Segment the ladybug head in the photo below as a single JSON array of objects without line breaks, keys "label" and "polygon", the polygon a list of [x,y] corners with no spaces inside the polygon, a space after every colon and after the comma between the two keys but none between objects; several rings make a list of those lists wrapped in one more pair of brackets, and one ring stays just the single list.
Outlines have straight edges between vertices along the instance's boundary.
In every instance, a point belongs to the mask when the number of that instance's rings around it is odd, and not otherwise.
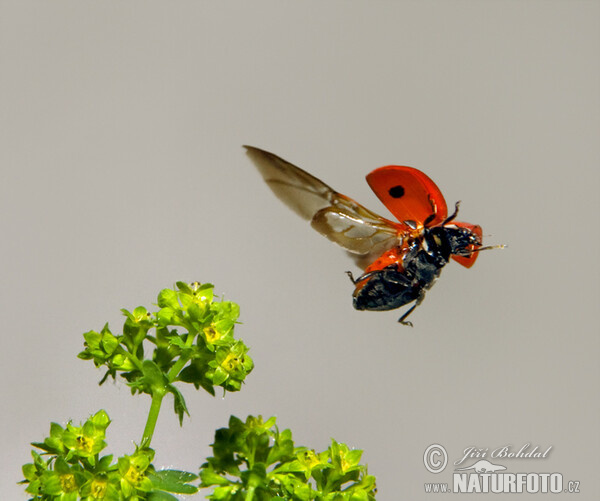
[{"label": "ladybug head", "polygon": [[450,256],[457,257],[467,257],[474,256],[473,251],[481,245],[481,239],[476,229],[455,225],[439,226],[431,228],[425,230],[425,239],[429,252],[437,255],[441,257],[447,262]]},{"label": "ladybug head", "polygon": [[474,248],[481,246],[482,242],[480,237],[476,232],[469,228],[457,226],[457,227],[449,226],[451,227],[443,227],[444,233],[450,248],[450,253],[453,255],[464,256],[472,254]]}]

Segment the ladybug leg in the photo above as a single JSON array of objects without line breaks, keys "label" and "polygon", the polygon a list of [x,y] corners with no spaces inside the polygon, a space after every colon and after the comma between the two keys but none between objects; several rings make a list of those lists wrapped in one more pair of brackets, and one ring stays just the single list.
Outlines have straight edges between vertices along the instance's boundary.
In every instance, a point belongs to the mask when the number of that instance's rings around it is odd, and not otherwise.
[{"label": "ladybug leg", "polygon": [[[428,227],[430,223],[434,220],[437,214],[437,205],[433,199],[429,195],[429,202],[431,206],[432,210],[432,213],[423,221],[423,225],[426,229]],[[457,211],[455,211],[455,212],[449,219],[453,219],[456,215]],[[448,221],[446,221],[442,224],[444,224]]]},{"label": "ladybug leg", "polygon": [[423,225],[424,227],[428,227],[428,226],[435,218],[436,214],[434,213],[432,213],[424,220]]},{"label": "ladybug leg", "polygon": [[376,270],[362,275],[355,279],[351,271],[346,271],[346,273],[352,282],[352,283],[356,285],[358,283],[375,275],[375,274],[379,274],[382,273],[382,270]]},{"label": "ladybug leg", "polygon": [[[455,209],[453,213],[442,222],[442,226],[445,225],[455,219],[458,214],[458,210],[461,202],[457,201],[455,205]],[[427,217],[424,221],[423,223],[424,227],[428,227],[429,224],[434,220],[436,216],[435,209],[435,205],[431,205],[434,207],[434,212]]]},{"label": "ladybug leg", "polygon": [[417,304],[415,304],[406,312],[399,318],[398,322],[404,325],[408,326],[413,327],[413,326],[412,322],[404,320],[412,313],[412,311],[416,308]]},{"label": "ladybug leg", "polygon": [[455,209],[453,213],[448,217],[446,219],[442,224],[442,226],[445,225],[455,219],[458,214],[459,208],[461,201],[457,201],[455,205]]},{"label": "ladybug leg", "polygon": [[422,302],[424,300],[425,294],[426,293],[422,292],[417,299],[414,305],[401,316],[398,321],[400,323],[407,326],[414,327],[413,326],[412,322],[406,320],[406,319]]}]

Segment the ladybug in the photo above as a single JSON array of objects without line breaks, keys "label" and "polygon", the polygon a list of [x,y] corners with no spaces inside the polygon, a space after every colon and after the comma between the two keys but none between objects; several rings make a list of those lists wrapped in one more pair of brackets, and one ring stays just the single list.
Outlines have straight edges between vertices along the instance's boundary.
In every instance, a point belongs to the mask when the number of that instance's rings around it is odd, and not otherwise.
[{"label": "ladybug", "polygon": [[355,279],[351,272],[346,272],[354,284],[353,305],[357,310],[391,310],[415,302],[398,320],[401,324],[412,326],[406,319],[424,299],[426,291],[431,288],[450,258],[467,268],[474,264],[479,252],[493,247],[482,247],[482,231],[480,226],[456,221],[460,202],[456,203],[453,213],[449,217],[445,199],[437,186],[426,174],[412,167],[400,166],[387,166],[376,169],[366,176],[366,180],[373,191],[399,222],[391,221],[372,212],[348,197],[337,192],[312,175],[271,153],[251,146],[245,146],[247,153],[275,195],[299,215],[309,221],[315,230],[356,256],[356,262],[364,268],[364,273]]}]

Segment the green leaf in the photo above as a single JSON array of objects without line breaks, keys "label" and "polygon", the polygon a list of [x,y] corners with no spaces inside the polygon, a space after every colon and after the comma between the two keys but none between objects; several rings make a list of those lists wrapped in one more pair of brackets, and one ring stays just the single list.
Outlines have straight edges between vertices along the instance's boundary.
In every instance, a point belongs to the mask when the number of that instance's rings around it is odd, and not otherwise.
[{"label": "green leaf", "polygon": [[[41,443],[39,442],[32,442],[31,445],[39,449],[50,453],[54,453],[56,454],[60,453],[62,449],[53,445],[46,444],[46,442]],[[45,440],[49,440],[48,438]],[[62,441],[61,444],[62,446]]]},{"label": "green leaf", "polygon": [[214,385],[218,386],[225,382],[229,376],[228,372],[221,366],[219,366],[215,371],[212,381]]},{"label": "green leaf", "polygon": [[368,501],[369,497],[366,491],[362,490],[354,490],[351,495],[349,499],[351,500],[349,501]]},{"label": "green leaf", "polygon": [[102,338],[101,334],[97,332],[92,330],[87,332],[83,334],[84,339],[88,347],[93,350],[94,349],[98,349]]},{"label": "green leaf", "polygon": [[203,387],[210,395],[215,396],[215,389],[210,379],[206,375],[206,370],[201,363],[197,363],[193,362],[182,370],[178,376],[178,380],[185,382],[194,384],[195,388]]},{"label": "green leaf", "polygon": [[22,471],[25,478],[27,480],[31,482],[37,478],[37,469],[34,464],[30,463],[29,463],[22,466]]},{"label": "green leaf", "polygon": [[113,455],[109,454],[100,458],[98,462],[97,469],[99,471],[103,471],[108,470],[111,464],[113,459]]},{"label": "green leaf", "polygon": [[208,283],[200,284],[196,281],[192,286],[193,294],[197,300],[205,302],[209,302],[209,303],[213,301],[214,294],[213,290],[215,285]]},{"label": "green leaf", "polygon": [[289,462],[285,462],[274,470],[277,473],[292,473],[290,472],[298,473],[306,471],[306,466],[302,464],[299,460],[294,460]]},{"label": "green leaf", "polygon": [[178,498],[166,492],[160,491],[152,491],[148,496],[148,501],[178,501]]},{"label": "green leaf", "polygon": [[127,309],[123,308],[119,311],[121,311],[123,315],[133,322],[135,322],[135,318],[132,312],[129,312]]},{"label": "green leaf", "polygon": [[174,319],[175,317],[175,310],[170,307],[164,307],[157,312],[156,316],[158,321],[160,325],[164,326],[169,325],[176,323]]},{"label": "green leaf", "polygon": [[55,422],[52,422],[50,426],[50,437],[55,438],[60,438],[64,432],[64,428],[59,424]]},{"label": "green leaf", "polygon": [[231,482],[225,477],[215,472],[211,466],[201,469],[200,473],[200,477],[202,482],[202,486],[206,487],[214,485],[227,485]]},{"label": "green leaf", "polygon": [[188,295],[192,295],[193,294],[193,290],[192,289],[188,283],[181,281],[176,282],[176,284],[179,291],[183,293]]},{"label": "green leaf", "polygon": [[218,302],[212,303],[211,308],[215,313],[217,318],[220,320],[228,320],[233,327],[233,323],[238,319],[240,312],[240,308],[238,304],[233,302],[227,301]]},{"label": "green leaf", "polygon": [[213,501],[227,501],[236,499],[243,499],[242,497],[238,498],[233,497],[237,491],[238,487],[234,485],[229,485],[231,486],[227,486],[219,487],[215,488],[209,498]]},{"label": "green leaf", "polygon": [[363,451],[358,449],[355,449],[350,451],[345,455],[345,459],[348,464],[353,466],[357,466],[359,464]]},{"label": "green leaf", "polygon": [[179,390],[174,386],[174,385],[170,384],[165,388],[174,395],[174,410],[178,417],[181,427],[184,415],[185,414],[190,415],[186,405],[185,400],[183,396]]},{"label": "green leaf", "polygon": [[85,360],[90,360],[94,358],[94,356],[88,351],[82,351],[76,356],[80,359]]},{"label": "green leaf", "polygon": [[175,309],[179,309],[180,307],[178,300],[176,291],[169,289],[163,289],[158,296],[158,306],[161,308],[169,307]]},{"label": "green leaf", "polygon": [[201,323],[205,322],[207,320],[207,316],[210,312],[209,307],[207,303],[201,303],[194,303],[190,304],[187,310],[189,316],[192,322]]},{"label": "green leaf", "polygon": [[130,371],[136,368],[130,358],[122,354],[116,354],[111,358],[112,366],[121,371]]},{"label": "green leaf", "polygon": [[185,348],[185,342],[181,337],[177,336],[170,338],[170,344],[176,346],[180,348]]},{"label": "green leaf", "polygon": [[152,394],[156,392],[160,392],[164,393],[166,391],[167,379],[165,375],[157,365],[152,360],[143,360],[142,367],[143,376],[140,381],[143,385],[146,392]]},{"label": "green leaf", "polygon": [[102,342],[101,340],[102,347],[104,351],[107,355],[111,355],[116,349],[119,345],[119,341],[115,336],[110,333],[107,333],[102,336]]},{"label": "green leaf", "polygon": [[62,475],[66,474],[70,472],[70,467],[69,465],[62,456],[58,456],[56,460],[54,465],[54,469],[57,473]]},{"label": "green leaf", "polygon": [[100,410],[89,419],[98,429],[104,430],[108,427],[111,421],[108,415],[105,410]]},{"label": "green leaf", "polygon": [[62,489],[59,476],[55,472],[47,471],[41,479],[42,492],[51,496],[57,496],[62,493]]},{"label": "green leaf", "polygon": [[134,321],[137,323],[147,320],[149,316],[149,314],[146,308],[142,306],[139,306],[134,309],[133,313]]},{"label": "green leaf", "polygon": [[250,489],[254,490],[258,488],[268,488],[268,482],[267,478],[266,467],[264,463],[257,463],[253,465],[251,470],[242,473],[241,477],[245,485]]},{"label": "green leaf", "polygon": [[188,483],[195,480],[199,477],[189,472],[174,470],[159,470],[159,471],[148,473],[148,478],[150,478],[155,489],[182,494],[194,494],[199,489],[193,485]]}]

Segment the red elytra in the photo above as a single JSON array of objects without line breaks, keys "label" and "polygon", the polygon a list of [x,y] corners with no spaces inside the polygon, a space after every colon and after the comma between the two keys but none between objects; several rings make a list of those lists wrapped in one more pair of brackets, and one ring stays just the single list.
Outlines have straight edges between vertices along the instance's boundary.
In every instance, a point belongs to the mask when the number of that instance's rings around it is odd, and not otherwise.
[{"label": "red elytra", "polygon": [[[447,204],[441,191],[431,178],[417,169],[411,167],[390,165],[375,169],[366,178],[369,186],[382,202],[399,221],[411,220],[417,223],[422,223],[433,214],[435,215],[428,226],[435,226],[441,224],[447,217]],[[477,258],[476,246],[470,246],[471,254],[463,256],[451,255],[452,259],[469,269]],[[482,240],[482,231],[480,226],[462,222],[453,221],[454,225],[471,230]],[[394,187],[402,186],[404,193],[402,197],[393,197],[390,193]]]}]

